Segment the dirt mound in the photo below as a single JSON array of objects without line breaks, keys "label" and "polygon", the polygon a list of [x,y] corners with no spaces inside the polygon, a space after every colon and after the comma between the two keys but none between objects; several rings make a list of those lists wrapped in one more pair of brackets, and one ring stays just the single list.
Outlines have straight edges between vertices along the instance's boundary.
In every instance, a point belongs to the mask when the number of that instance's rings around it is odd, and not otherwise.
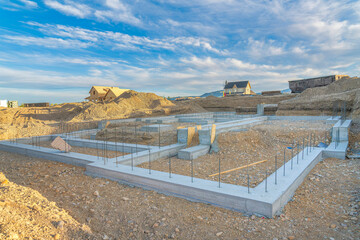
[{"label": "dirt mound", "polygon": [[37,191],[30,188],[21,186],[11,182],[0,171],[0,215],[1,219],[0,230],[0,239],[85,239],[94,238],[89,227],[78,222],[64,210],[56,206],[56,202],[50,202]]},{"label": "dirt mound", "polygon": [[277,104],[282,101],[293,98],[297,95],[295,94],[282,94],[284,95],[268,96],[257,95],[253,96],[237,96],[221,97],[221,98],[213,96],[209,96],[205,98],[196,99],[185,101],[191,104],[196,104],[206,110],[211,111],[235,111],[239,107],[254,107],[256,108],[258,104],[263,104],[261,103],[270,104]]},{"label": "dirt mound", "polygon": [[[59,123],[64,122],[78,123],[83,122],[92,122],[96,127],[96,121],[107,119],[115,119],[156,116],[187,113],[202,112],[207,111],[196,104],[183,104],[185,103],[176,104],[164,98],[153,93],[144,93],[129,90],[125,92],[113,101],[96,103],[91,102],[71,103],[60,104],[55,106],[39,108],[6,108],[0,109],[0,139],[6,139],[18,137],[26,137],[34,135],[43,135],[57,132]],[[76,127],[74,130],[82,128]]]},{"label": "dirt mound", "polygon": [[321,114],[331,115],[333,110],[334,102],[346,102],[348,115],[352,116],[355,121],[359,118],[360,84],[360,78],[354,77],[352,78],[347,78],[339,80],[327,86],[307,89],[296,97],[292,99],[281,101],[278,108],[277,115],[323,115]]}]

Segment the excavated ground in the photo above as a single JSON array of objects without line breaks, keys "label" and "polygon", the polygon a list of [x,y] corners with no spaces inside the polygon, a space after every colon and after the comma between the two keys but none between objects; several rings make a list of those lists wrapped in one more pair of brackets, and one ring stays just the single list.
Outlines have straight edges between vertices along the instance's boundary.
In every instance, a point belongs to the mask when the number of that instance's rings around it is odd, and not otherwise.
[{"label": "excavated ground", "polygon": [[[171,161],[171,172],[177,174],[191,176],[193,165],[193,177],[217,181],[220,175],[209,176],[219,172],[219,159],[220,161],[220,171],[230,170],[261,161],[267,161],[252,166],[222,174],[220,176],[223,183],[227,183],[246,186],[248,182],[247,176],[249,173],[250,187],[254,187],[265,179],[266,176],[272,174],[275,170],[275,156],[277,156],[277,162],[278,174],[283,174],[281,166],[283,165],[284,155],[284,148],[286,161],[290,159],[292,154],[292,150],[286,148],[294,146],[293,157],[297,152],[297,142],[300,145],[299,150],[301,150],[303,139],[305,137],[305,145],[307,144],[309,135],[312,134],[316,139],[315,143],[324,142],[324,138],[328,143],[330,125],[322,121],[311,122],[305,121],[290,122],[288,121],[271,121],[267,123],[251,127],[249,131],[241,132],[232,132],[222,133],[217,136],[218,145],[220,149],[219,153],[207,154],[192,161],[183,160],[176,157],[160,159],[151,163],[151,169],[160,171],[169,172],[169,161]],[[137,166],[144,168],[149,168],[148,163],[144,163]],[[297,159],[292,164],[295,169],[297,165]],[[299,161],[303,160],[301,155]]]},{"label": "excavated ground", "polygon": [[[323,239],[360,239],[359,215],[360,199],[360,162],[356,160],[342,160],[330,158],[318,163],[295,193],[294,197],[285,207],[282,214],[271,219],[254,216],[246,216],[240,213],[201,203],[195,203],[186,200],[120,184],[106,179],[94,178],[84,175],[84,169],[64,164],[0,151],[0,169],[10,181],[18,185],[19,189],[1,184],[0,189],[0,232],[2,239],[11,239],[16,236],[20,239],[158,239]],[[34,189],[43,196],[43,201],[33,201]],[[29,207],[21,208],[17,207],[19,203]],[[70,221],[62,212],[74,219]],[[45,202],[50,200],[56,204],[49,204]]]}]

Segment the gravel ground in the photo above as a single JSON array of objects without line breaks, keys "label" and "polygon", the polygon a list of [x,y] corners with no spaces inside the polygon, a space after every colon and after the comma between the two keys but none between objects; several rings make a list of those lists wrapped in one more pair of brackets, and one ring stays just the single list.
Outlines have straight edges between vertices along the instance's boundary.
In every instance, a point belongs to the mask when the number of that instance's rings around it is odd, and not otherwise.
[{"label": "gravel ground", "polygon": [[[83,147],[71,146],[71,152],[79,153],[84,154],[95,156],[103,157],[105,156],[108,158],[114,158],[117,156],[121,156],[129,154],[117,151],[111,151],[107,150],[106,152],[103,150],[101,145],[99,143],[99,147],[100,149],[89,148]],[[39,143],[41,147],[52,148],[51,143],[51,141],[43,141]],[[121,149],[121,146],[119,146],[119,149]]]},{"label": "gravel ground", "polygon": [[[170,158],[171,164],[171,172],[177,174],[191,176],[191,168],[193,168],[193,177],[217,181],[220,175],[210,176],[219,172],[219,159],[220,161],[220,170],[225,171],[244,166],[261,161],[267,161],[249,167],[221,174],[221,182],[239,185],[247,186],[247,174],[249,174],[250,187],[254,187],[265,179],[267,173],[269,175],[275,171],[275,156],[277,156],[276,164],[278,171],[282,171],[281,167],[284,160],[284,149],[286,161],[290,160],[292,155],[295,156],[297,152],[296,143],[300,144],[299,152],[301,150],[303,138],[309,138],[309,134],[313,134],[316,139],[315,143],[324,142],[325,136],[325,132],[329,137],[329,129],[331,125],[326,124],[325,121],[318,121],[310,124],[306,121],[293,122],[285,121],[270,121],[272,122],[251,127],[249,131],[243,132],[232,132],[222,133],[217,136],[217,139],[220,150],[218,153],[204,155],[196,159],[191,162],[174,157]],[[151,163],[151,168],[154,170],[169,172],[169,158],[164,158]],[[148,163],[144,163],[137,166],[144,168],[149,168]],[[292,163],[295,169],[297,165],[297,159]],[[292,146],[296,147],[293,151],[286,148]],[[302,154],[298,159],[302,161]],[[309,142],[305,139],[305,145]]]},{"label": "gravel ground", "polygon": [[[359,214],[360,195],[359,191],[360,175],[360,161],[354,160],[326,159],[315,167],[295,193],[294,197],[285,207],[282,214],[271,219],[254,216],[244,216],[243,214],[201,203],[195,203],[186,200],[120,184],[106,179],[94,178],[84,175],[84,169],[60,163],[39,159],[31,158],[20,155],[0,152],[0,168],[9,180],[19,185],[31,188],[37,191],[50,201],[55,202],[58,207],[64,210],[81,225],[89,226],[91,233],[85,239],[247,239],[360,239]],[[32,227],[23,223],[20,217],[18,226],[11,223],[7,211],[0,211],[0,232],[9,231],[20,236],[24,236],[21,232],[27,233]],[[61,234],[60,239],[76,238],[68,232],[49,228],[44,224],[44,230],[52,234]],[[0,201],[8,197],[1,186],[0,191]],[[84,239],[82,235],[76,239]]]}]

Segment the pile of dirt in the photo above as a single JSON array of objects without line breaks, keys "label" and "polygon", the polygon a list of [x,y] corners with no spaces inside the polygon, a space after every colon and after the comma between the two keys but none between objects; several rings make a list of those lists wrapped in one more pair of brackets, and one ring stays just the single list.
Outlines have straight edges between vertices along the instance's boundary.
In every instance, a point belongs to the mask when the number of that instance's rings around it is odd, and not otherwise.
[{"label": "pile of dirt", "polygon": [[30,188],[21,186],[9,181],[4,174],[0,172],[0,239],[86,239],[93,238],[90,228],[86,224],[81,224],[77,221],[64,210],[56,206],[56,203],[49,201],[38,192]]},{"label": "pile of dirt", "polygon": [[59,132],[59,123],[64,122],[76,123],[85,122],[93,122],[108,119],[117,119],[166,115],[199,112],[207,111],[195,104],[175,104],[168,100],[153,93],[142,93],[129,90],[112,101],[101,103],[88,102],[74,103],[66,103],[50,107],[34,108],[8,108],[0,109],[0,140],[18,137],[26,137],[34,135],[43,135]]},{"label": "pile of dirt", "polygon": [[276,115],[323,115],[321,114],[331,115],[333,111],[334,102],[346,102],[348,115],[352,116],[353,120],[360,121],[359,117],[360,115],[359,103],[360,99],[360,78],[355,77],[351,78],[344,78],[324,87],[312,88],[307,89],[296,97],[292,99],[281,101]]},{"label": "pile of dirt", "polygon": [[186,103],[196,104],[205,109],[209,111],[235,111],[236,108],[241,107],[249,107],[256,108],[258,104],[277,104],[282,101],[294,98],[298,94],[280,94],[282,95],[266,96],[259,95],[251,96],[232,96],[220,98],[212,96],[209,96],[205,98],[193,99],[194,100],[184,101]]}]

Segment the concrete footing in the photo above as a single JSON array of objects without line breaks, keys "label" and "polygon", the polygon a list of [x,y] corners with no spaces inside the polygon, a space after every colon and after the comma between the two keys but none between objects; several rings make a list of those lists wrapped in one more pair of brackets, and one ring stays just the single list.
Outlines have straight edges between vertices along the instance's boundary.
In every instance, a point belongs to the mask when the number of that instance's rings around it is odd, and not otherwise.
[{"label": "concrete footing", "polygon": [[200,156],[207,155],[205,154],[209,153],[210,147],[210,145],[198,145],[196,146],[180,150],[178,153],[178,158],[181,159],[188,160],[192,160],[197,158]]},{"label": "concrete footing", "polygon": [[[108,159],[76,153],[64,153],[57,150],[29,145],[33,139],[29,138],[18,139],[18,143],[0,141],[0,150],[27,155],[84,167],[88,175],[106,178],[128,184],[195,201],[207,203],[248,214],[256,214],[271,217],[278,213],[292,197],[297,188],[315,165],[325,157],[332,157],[345,158],[348,141],[348,129],[352,121],[338,121],[333,128],[332,142],[327,148],[311,147],[306,148],[287,162],[254,188],[222,183],[212,181],[174,174],[170,176],[168,172],[160,172],[149,169],[139,168],[135,166],[145,162],[150,162],[160,159],[178,155],[183,159],[193,159],[202,154],[209,151],[209,141],[211,125],[206,125],[199,131],[200,143],[207,143],[192,148],[184,149],[187,145],[183,143],[183,135],[187,134],[186,129],[179,129],[178,134],[179,143],[163,147],[136,145],[106,142],[107,149],[131,153],[124,156]],[[216,124],[217,133],[241,129],[266,121],[267,117],[257,117],[259,118],[244,119]],[[102,141],[79,139],[67,136],[63,136],[70,145],[86,147],[101,148]],[[272,120],[281,120],[285,119],[293,121],[312,120],[325,120],[329,117],[323,116],[319,117],[303,116],[296,117],[292,116],[283,117],[279,116],[271,116]],[[42,136],[37,139],[41,141],[47,141],[57,136]],[[215,113],[205,113],[201,118],[214,117]],[[184,117],[198,117],[197,115]],[[302,156],[298,162],[298,156]],[[284,168],[286,173],[282,175]],[[121,151],[121,146],[125,147]]]},{"label": "concrete footing", "polygon": [[151,125],[146,125],[141,127],[139,131],[148,132],[159,132],[159,128],[160,130],[161,131],[167,131],[172,129],[172,126],[171,125],[159,124],[155,124]]}]

